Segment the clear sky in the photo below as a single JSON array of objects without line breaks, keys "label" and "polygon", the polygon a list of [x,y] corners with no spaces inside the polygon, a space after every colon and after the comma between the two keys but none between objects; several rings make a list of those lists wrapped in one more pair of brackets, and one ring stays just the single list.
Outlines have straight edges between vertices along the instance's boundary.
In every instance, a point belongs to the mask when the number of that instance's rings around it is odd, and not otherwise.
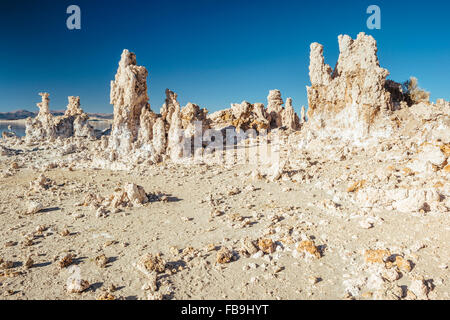
[{"label": "clear sky", "polygon": [[[362,31],[373,35],[378,41],[380,64],[391,72],[390,78],[401,82],[413,75],[419,79],[419,85],[432,92],[432,99],[443,98],[450,100],[450,2],[441,0],[418,1],[414,0],[376,1],[354,0],[276,1],[254,0],[168,0],[154,1],[132,0],[123,1],[109,0],[0,0],[0,112],[22,109],[35,110],[40,99],[38,92],[46,91],[50,93],[51,109],[64,109],[69,95],[80,96],[83,109],[89,112],[113,112],[109,101],[109,85],[116,72],[121,52],[125,48],[136,53],[138,63],[149,70],[149,95],[152,109],[158,112],[164,100],[166,87],[176,92],[182,105],[191,102],[215,111],[244,100],[265,103],[269,89],[280,89],[284,98],[293,97],[296,111],[307,102],[305,86],[309,84],[309,46],[312,41],[324,44],[326,62],[334,68],[338,55],[338,34],[348,34],[354,38]],[[66,26],[67,8],[71,3],[81,7],[81,30],[68,30]],[[366,25],[367,15],[366,10],[371,3],[381,7],[381,30],[369,30]]]}]

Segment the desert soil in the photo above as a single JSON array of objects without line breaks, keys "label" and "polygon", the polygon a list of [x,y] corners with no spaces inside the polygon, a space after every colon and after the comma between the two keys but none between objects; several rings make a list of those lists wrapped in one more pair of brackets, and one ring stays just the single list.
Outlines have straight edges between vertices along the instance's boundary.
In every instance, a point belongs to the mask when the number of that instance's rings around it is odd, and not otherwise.
[{"label": "desert soil", "polygon": [[[319,182],[333,181],[343,173],[364,172],[387,167],[388,162],[375,162],[369,155],[361,154],[348,160],[329,162],[311,158],[298,158],[314,175],[306,181],[284,178],[278,181],[254,178],[252,165],[223,166],[202,164],[185,166],[167,164],[139,167],[128,172],[61,166],[26,166],[22,153],[14,156],[1,157],[0,171],[11,173],[1,176],[0,203],[0,258],[14,263],[10,269],[0,271],[0,299],[96,299],[108,292],[117,299],[147,299],[147,294],[143,287],[149,280],[134,265],[143,255],[160,253],[165,262],[165,271],[157,275],[157,284],[165,299],[356,299],[409,297],[408,288],[414,279],[423,278],[432,290],[428,297],[434,299],[448,299],[450,290],[448,265],[450,254],[450,238],[448,214],[400,213],[375,208],[369,211],[360,209],[343,199],[343,210],[331,209],[322,204],[336,200],[336,194],[347,193],[347,182],[325,188]],[[127,182],[143,186],[147,193],[159,193],[165,201],[152,201],[140,207],[131,207],[104,217],[97,217],[95,208],[81,205],[89,193],[108,197]],[[399,271],[397,280],[384,280],[379,285],[373,275],[373,266],[365,260],[364,251],[376,249],[388,250],[393,255],[400,255],[411,262],[412,270]],[[61,268],[58,260],[71,253],[80,276],[90,283],[89,289],[80,294],[68,293],[66,289],[73,268]],[[247,256],[240,251],[241,241],[247,237],[252,240],[273,239],[277,251],[267,254],[259,253]],[[298,254],[297,247],[302,238],[312,241],[320,253],[319,257]],[[30,189],[30,184],[42,173],[53,182],[51,187],[37,192]],[[230,263],[217,264],[217,252],[223,246],[235,252]],[[34,214],[25,214],[29,200],[43,203],[44,209]],[[29,158],[44,159],[49,151],[40,148],[26,151]],[[104,254],[108,259],[106,266],[99,266],[95,259]],[[30,268],[25,267],[29,256],[33,262]]]}]

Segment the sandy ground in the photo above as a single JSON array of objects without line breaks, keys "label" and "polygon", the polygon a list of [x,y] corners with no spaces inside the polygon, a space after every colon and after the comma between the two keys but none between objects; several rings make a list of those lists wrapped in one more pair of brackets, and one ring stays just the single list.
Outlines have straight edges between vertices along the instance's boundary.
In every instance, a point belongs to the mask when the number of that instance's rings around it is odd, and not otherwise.
[{"label": "sandy ground", "polygon": [[[323,204],[346,192],[347,182],[325,188],[318,182],[332,181],[343,173],[351,174],[353,170],[368,171],[387,166],[388,162],[380,163],[363,154],[348,160],[331,163],[312,158],[307,160],[311,179],[302,182],[284,177],[276,182],[252,178],[253,165],[239,165],[231,167],[202,165],[180,166],[170,164],[140,167],[129,172],[65,167],[31,167],[24,164],[23,154],[0,158],[0,172],[11,172],[1,177],[0,202],[0,259],[12,262],[11,268],[0,271],[0,294],[2,299],[96,299],[107,292],[117,299],[147,299],[147,291],[142,288],[149,280],[134,265],[143,255],[161,253],[165,263],[165,271],[157,275],[157,286],[165,299],[380,299],[416,298],[407,291],[415,279],[424,279],[431,290],[428,297],[432,299],[448,299],[450,290],[448,266],[450,254],[448,213],[424,214],[407,214],[378,209],[363,211],[342,199],[343,210],[328,209]],[[131,207],[104,217],[97,217],[95,208],[80,205],[89,193],[107,197],[126,183],[137,183],[148,193],[156,192],[167,196],[166,201],[153,201],[139,207]],[[400,255],[410,262],[411,270],[397,270],[392,280],[387,275],[380,284],[372,265],[365,260],[364,251],[373,249],[387,249],[394,256]],[[267,254],[245,255],[241,250],[241,241],[247,237],[252,240],[273,239],[277,251]],[[90,283],[89,289],[80,294],[67,293],[67,283],[74,271]],[[297,246],[304,239],[312,240],[321,258],[298,254]],[[34,191],[30,189],[30,183],[36,180],[41,172],[53,182],[51,188]],[[217,264],[217,251],[223,247],[233,250],[234,257],[228,264]],[[28,201],[40,201],[44,207],[39,213],[25,214]],[[42,159],[50,154],[47,149],[28,150],[27,158]],[[69,253],[74,256],[73,265],[66,269],[59,266],[60,259]],[[108,260],[106,266],[98,266],[95,258],[104,254]],[[29,257],[33,260],[28,269],[25,265]]]}]

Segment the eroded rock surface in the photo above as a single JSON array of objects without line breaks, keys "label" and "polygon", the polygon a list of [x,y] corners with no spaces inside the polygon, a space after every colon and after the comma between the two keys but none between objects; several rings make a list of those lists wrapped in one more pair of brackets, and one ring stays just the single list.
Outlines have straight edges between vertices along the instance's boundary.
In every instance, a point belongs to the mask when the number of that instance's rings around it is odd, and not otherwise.
[{"label": "eroded rock surface", "polygon": [[346,35],[339,36],[339,47],[340,53],[338,61],[334,70],[324,63],[323,46],[317,43],[311,44],[310,63],[310,74],[311,86],[307,88],[309,108],[308,112],[309,126],[319,131],[323,134],[350,140],[365,138],[372,136],[381,136],[386,137],[392,134],[392,125],[389,120],[389,112],[393,109],[393,105],[390,93],[385,89],[386,79],[390,72],[380,66],[377,55],[377,43],[373,37],[360,33],[355,40]]},{"label": "eroded rock surface", "polygon": [[151,109],[148,102],[147,85],[147,81],[148,71],[144,66],[137,66],[136,55],[125,49],[122,54],[117,72],[115,76],[115,80],[111,82],[110,102],[114,107],[114,118],[112,128],[110,143],[110,147],[115,150],[120,154],[129,152],[132,150],[137,139],[140,127],[140,120],[143,109]]},{"label": "eroded rock surface", "polygon": [[220,128],[224,128],[230,126],[234,127],[238,130],[246,130],[253,129],[259,132],[269,129],[269,122],[266,116],[264,105],[258,103],[252,104],[245,101],[240,104],[232,104],[230,109],[222,110],[214,113],[209,116],[209,118],[215,127]]},{"label": "eroded rock surface", "polygon": [[94,130],[88,122],[89,116],[81,109],[80,102],[80,98],[71,96],[68,97],[69,103],[66,111],[63,116],[55,117],[51,114],[49,104],[50,101],[48,93],[39,93],[42,97],[42,102],[37,104],[39,108],[39,112],[36,118],[28,118],[26,124],[26,137],[29,142],[61,138],[79,137],[91,139],[94,138]]},{"label": "eroded rock surface", "polygon": [[38,103],[39,112],[36,118],[28,118],[26,124],[26,136],[29,141],[36,140],[42,140],[47,138],[51,138],[55,136],[55,128],[53,116],[51,115],[49,105],[50,101],[49,97],[49,93],[42,93],[38,94],[42,97],[42,102]]},{"label": "eroded rock surface", "polygon": [[300,120],[293,107],[291,98],[287,98],[285,107],[279,90],[271,90],[268,96],[268,105],[266,109],[263,103],[256,103],[252,104],[244,100],[241,104],[231,104],[231,108],[218,111],[208,116],[212,127],[217,128],[234,127],[239,131],[252,129],[259,133],[283,127],[287,129],[295,131],[300,129]]}]

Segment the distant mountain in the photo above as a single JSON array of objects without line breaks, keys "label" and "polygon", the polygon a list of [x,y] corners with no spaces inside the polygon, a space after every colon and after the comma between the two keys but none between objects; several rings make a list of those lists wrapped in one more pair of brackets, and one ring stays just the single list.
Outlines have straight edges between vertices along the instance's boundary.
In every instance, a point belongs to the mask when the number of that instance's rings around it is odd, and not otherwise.
[{"label": "distant mountain", "polygon": [[[25,110],[19,110],[11,112],[0,113],[0,120],[18,120],[25,119],[29,117],[34,117],[39,113],[37,112],[32,112]],[[113,118],[113,114],[99,113],[88,113],[88,114],[90,118],[103,119],[108,120]],[[64,111],[56,110],[50,112],[53,114],[51,115],[58,116],[64,115]]]},{"label": "distant mountain", "polygon": [[32,112],[25,110],[18,110],[18,111],[2,113],[0,113],[0,120],[14,120],[25,119],[29,117],[34,117],[37,113]]}]

